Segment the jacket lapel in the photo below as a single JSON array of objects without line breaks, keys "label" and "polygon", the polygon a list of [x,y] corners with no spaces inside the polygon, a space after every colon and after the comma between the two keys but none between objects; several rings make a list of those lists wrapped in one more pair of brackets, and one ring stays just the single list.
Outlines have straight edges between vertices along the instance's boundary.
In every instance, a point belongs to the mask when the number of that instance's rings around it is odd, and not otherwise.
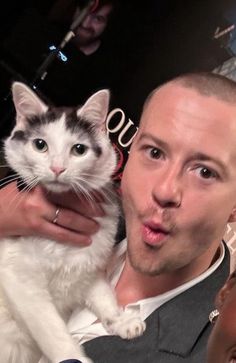
[{"label": "jacket lapel", "polygon": [[208,318],[209,314],[214,308],[214,302],[217,293],[222,286],[229,275],[230,263],[230,258],[228,248],[225,246],[225,257],[220,267],[204,280],[176,297],[172,300],[161,306],[156,312],[158,315],[158,350],[160,351],[167,352],[185,357],[190,354],[202,333],[210,325]]}]

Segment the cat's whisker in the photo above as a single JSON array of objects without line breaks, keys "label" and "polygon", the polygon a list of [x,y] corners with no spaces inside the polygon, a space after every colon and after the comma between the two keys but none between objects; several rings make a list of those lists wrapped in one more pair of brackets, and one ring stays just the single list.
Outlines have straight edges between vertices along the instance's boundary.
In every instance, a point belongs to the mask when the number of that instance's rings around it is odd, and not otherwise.
[{"label": "cat's whisker", "polygon": [[6,179],[8,179],[12,177],[18,176],[19,178],[19,174],[15,173],[13,174],[8,175],[0,180],[2,180],[2,181]]},{"label": "cat's whisker", "polygon": [[39,182],[38,177],[35,176],[33,179],[31,178],[26,179],[23,183],[24,184],[26,184],[24,188],[23,187],[22,191],[29,191],[33,189],[38,183]]},{"label": "cat's whisker", "polygon": [[[26,184],[27,184],[25,180],[21,180],[21,181],[17,183],[17,187],[19,188],[25,185]],[[25,186],[21,191],[25,190],[26,188]]]},{"label": "cat's whisker", "polygon": [[74,190],[78,196],[79,198],[81,195],[82,194],[84,196],[89,203],[93,203],[95,201],[93,196],[86,188],[81,185],[75,184],[72,185]]},{"label": "cat's whisker", "polygon": [[[82,177],[78,177],[78,175],[76,179],[77,183],[75,184],[79,191],[82,186],[84,189],[85,190],[86,189],[86,194],[87,194],[89,190],[97,190],[97,185],[95,181],[89,181],[86,179]],[[112,205],[115,203],[116,203],[117,198],[117,194],[115,190],[113,190],[110,188],[102,188],[104,189],[99,189],[99,193],[101,194],[105,201]],[[92,201],[89,197],[89,200],[86,196],[86,198],[90,203],[90,199],[91,200],[93,205],[94,203],[94,198],[92,193]],[[88,187],[86,188],[84,187],[85,184]]]},{"label": "cat's whisker", "polygon": [[[8,203],[6,207],[6,210],[9,210],[14,211],[18,205],[19,200],[21,201],[23,196],[25,196],[25,194],[23,194],[20,192],[15,195],[12,199],[10,198],[13,193],[14,195],[15,191],[16,190],[13,190],[6,196],[9,202]],[[17,198],[18,202],[14,204],[14,206],[12,209],[12,205],[16,200]]]},{"label": "cat's whisker", "polygon": [[[9,207],[12,206],[13,202],[14,204],[14,205],[12,209],[13,210],[17,209],[17,208],[24,198],[26,198],[27,194],[26,192],[29,192],[34,186],[31,188],[26,188],[19,193],[13,198],[9,204],[8,208]],[[24,190],[24,194],[23,192]]]},{"label": "cat's whisker", "polygon": [[78,186],[71,184],[71,186],[73,190],[78,197],[79,199],[81,196],[81,192],[82,194],[83,195],[84,195],[83,191],[82,193],[80,189],[79,191],[77,187]]},{"label": "cat's whisker", "polygon": [[118,196],[116,192],[110,189],[107,188],[105,189],[100,190],[100,194],[101,194],[105,201],[109,202],[109,204],[113,204],[116,199],[117,201],[117,196]]},{"label": "cat's whisker", "polygon": [[[110,188],[106,188],[104,189],[100,189],[99,192],[103,197],[105,201],[109,202],[109,204],[113,204],[115,202],[113,201],[117,199],[117,193],[113,190]],[[96,182],[86,180],[86,181],[81,177],[82,178],[77,178],[77,180],[82,181],[84,183],[86,182],[89,187],[89,189],[93,189],[95,190],[97,189],[97,185]]]},{"label": "cat's whisker", "polygon": [[[104,182],[104,184],[107,184],[108,179],[104,177],[95,176],[97,177],[95,178],[94,179],[94,174],[82,173],[79,177],[79,181],[82,180],[87,184],[92,186],[96,188],[94,189],[97,189],[97,181],[100,182]],[[75,179],[77,179],[78,177],[79,176],[75,176]],[[92,177],[92,179],[89,179],[89,177]]]},{"label": "cat's whisker", "polygon": [[19,193],[13,198],[11,199],[7,207],[12,212],[17,209],[18,206],[23,199],[26,198],[26,194],[24,193]]},{"label": "cat's whisker", "polygon": [[30,186],[32,182],[35,182],[33,181],[38,180],[38,176],[37,178],[36,176],[32,178],[33,177],[30,176],[26,177],[23,179],[20,178],[19,180],[20,180],[18,183],[18,187],[21,187],[23,185]]},{"label": "cat's whisker", "polygon": [[[25,187],[17,194],[15,196],[10,202],[8,206],[8,208],[12,206],[12,205],[16,200],[16,202],[14,205],[14,206],[13,210],[17,208],[19,204],[22,200],[25,196],[26,198],[27,192],[29,192],[31,190],[38,184],[37,177],[32,178],[34,179],[29,180],[29,183],[25,185]],[[20,186],[24,185],[26,181],[23,181],[19,183],[19,187]]]},{"label": "cat's whisker", "polygon": [[74,178],[74,180],[79,183],[78,184],[79,187],[82,185],[80,184],[85,185],[89,188],[87,189],[98,189],[98,187],[96,183],[95,182],[95,181],[90,180],[85,177],[83,176],[85,175],[81,175]]},{"label": "cat's whisker", "polygon": [[2,181],[0,183],[0,187],[4,187],[3,186],[8,184],[14,181],[16,181],[20,179],[20,178],[18,175],[17,177],[13,177],[9,178],[6,180],[6,178],[2,179]]},{"label": "cat's whisker", "polygon": [[27,190],[28,188],[29,190],[30,185],[35,182],[33,181],[37,178],[35,177],[32,181],[32,178],[28,178],[28,183],[27,184],[27,179],[25,180],[23,180],[21,179],[17,186],[20,187],[24,185],[26,186],[21,190],[19,190],[19,193],[21,193]]},{"label": "cat's whisker", "polygon": [[[89,173],[91,174],[87,173],[83,173],[79,176],[85,178],[86,178],[87,181],[87,179],[92,177],[94,180],[94,173]],[[107,182],[108,178],[106,177],[104,177],[96,175],[96,180],[101,181],[105,183]]]},{"label": "cat's whisker", "polygon": [[81,185],[82,184],[78,185],[77,183],[72,185],[73,189],[80,199],[82,193],[82,195],[83,195],[93,208],[96,202],[95,198],[92,192]]}]

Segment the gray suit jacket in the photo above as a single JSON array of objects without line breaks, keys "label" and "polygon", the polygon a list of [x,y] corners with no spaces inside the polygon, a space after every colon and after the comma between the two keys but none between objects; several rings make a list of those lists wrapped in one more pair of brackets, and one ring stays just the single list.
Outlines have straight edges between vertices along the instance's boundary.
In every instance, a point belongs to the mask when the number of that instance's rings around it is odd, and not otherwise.
[{"label": "gray suit jacket", "polygon": [[146,320],[147,326],[145,333],[142,336],[129,341],[115,336],[105,336],[96,338],[84,344],[84,347],[88,355],[97,363],[185,363],[204,363],[206,360],[206,347],[209,334],[211,330],[211,325],[208,320],[209,313],[214,309],[214,301],[217,293],[229,275],[230,261],[229,252],[226,247],[226,255],[220,267],[210,276],[201,282],[164,304],[150,315]]}]

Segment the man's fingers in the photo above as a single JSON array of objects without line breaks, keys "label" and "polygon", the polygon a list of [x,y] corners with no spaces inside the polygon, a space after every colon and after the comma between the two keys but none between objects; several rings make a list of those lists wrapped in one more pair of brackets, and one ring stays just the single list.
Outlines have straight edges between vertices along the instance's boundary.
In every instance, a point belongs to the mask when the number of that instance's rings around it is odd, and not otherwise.
[{"label": "man's fingers", "polygon": [[[51,221],[58,225],[62,227],[66,228],[75,232],[81,233],[86,235],[90,235],[96,233],[99,229],[99,225],[96,221],[92,219],[79,214],[67,209],[62,208],[58,208],[55,212],[55,217]],[[58,209],[60,211],[57,213]],[[55,222],[56,219],[56,223]]]},{"label": "man's fingers", "polygon": [[91,237],[81,233],[72,231],[65,228],[59,225],[58,225],[48,222],[40,232],[40,235],[43,237],[51,238],[52,240],[56,240],[57,242],[73,244],[77,246],[84,247],[88,246],[92,243]]},{"label": "man's fingers", "polygon": [[60,195],[51,193],[49,196],[50,201],[55,204],[59,206],[73,210],[80,214],[82,214],[91,218],[96,217],[100,217],[104,216],[104,211],[103,211],[101,203],[102,203],[102,199],[97,192],[91,200],[89,200],[82,195],[80,196],[77,195],[73,192],[68,192],[66,193],[61,193]]},{"label": "man's fingers", "polygon": [[[19,193],[15,182],[2,189],[1,197],[0,210],[2,210],[0,221],[0,236],[4,237],[7,236],[18,235],[27,236],[32,235],[54,240],[60,242],[74,244],[82,247],[91,244],[91,236],[99,230],[99,224],[92,218],[104,215],[99,202],[95,200],[94,204],[89,203],[85,198],[78,198],[78,196],[71,192],[56,197],[54,203],[47,199],[48,195],[43,188],[39,186],[28,192],[23,192]],[[9,209],[9,213],[4,213],[7,208]],[[13,205],[13,201],[17,202]]]},{"label": "man's fingers", "polygon": [[88,216],[92,218],[97,217],[101,217],[105,215],[104,211],[100,202],[96,201],[92,202],[85,199],[81,199],[75,206],[75,211],[84,215],[84,216]]}]

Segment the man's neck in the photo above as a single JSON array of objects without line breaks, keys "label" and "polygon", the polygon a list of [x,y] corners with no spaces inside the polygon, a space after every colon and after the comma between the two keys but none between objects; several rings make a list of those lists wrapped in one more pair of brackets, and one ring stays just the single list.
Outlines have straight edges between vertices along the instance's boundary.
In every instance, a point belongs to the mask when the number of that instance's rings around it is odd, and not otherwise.
[{"label": "man's neck", "polygon": [[194,266],[189,267],[187,266],[177,271],[172,272],[164,274],[160,274],[155,276],[151,276],[138,271],[132,267],[129,260],[127,256],[123,270],[121,274],[118,282],[116,286],[116,291],[118,302],[123,306],[127,305],[127,304],[136,302],[143,299],[157,296],[178,287],[187,282],[190,281],[200,275],[209,268],[209,267],[216,259],[215,255],[219,256],[219,250],[214,254],[212,255],[201,264],[199,263]]},{"label": "man's neck", "polygon": [[119,304],[123,306],[147,298],[156,296],[171,290],[177,286],[177,282],[173,280],[170,276],[166,275],[162,275],[152,276],[146,275],[136,270],[132,267],[127,259],[126,259],[124,267],[118,282],[116,286],[116,292]]}]

